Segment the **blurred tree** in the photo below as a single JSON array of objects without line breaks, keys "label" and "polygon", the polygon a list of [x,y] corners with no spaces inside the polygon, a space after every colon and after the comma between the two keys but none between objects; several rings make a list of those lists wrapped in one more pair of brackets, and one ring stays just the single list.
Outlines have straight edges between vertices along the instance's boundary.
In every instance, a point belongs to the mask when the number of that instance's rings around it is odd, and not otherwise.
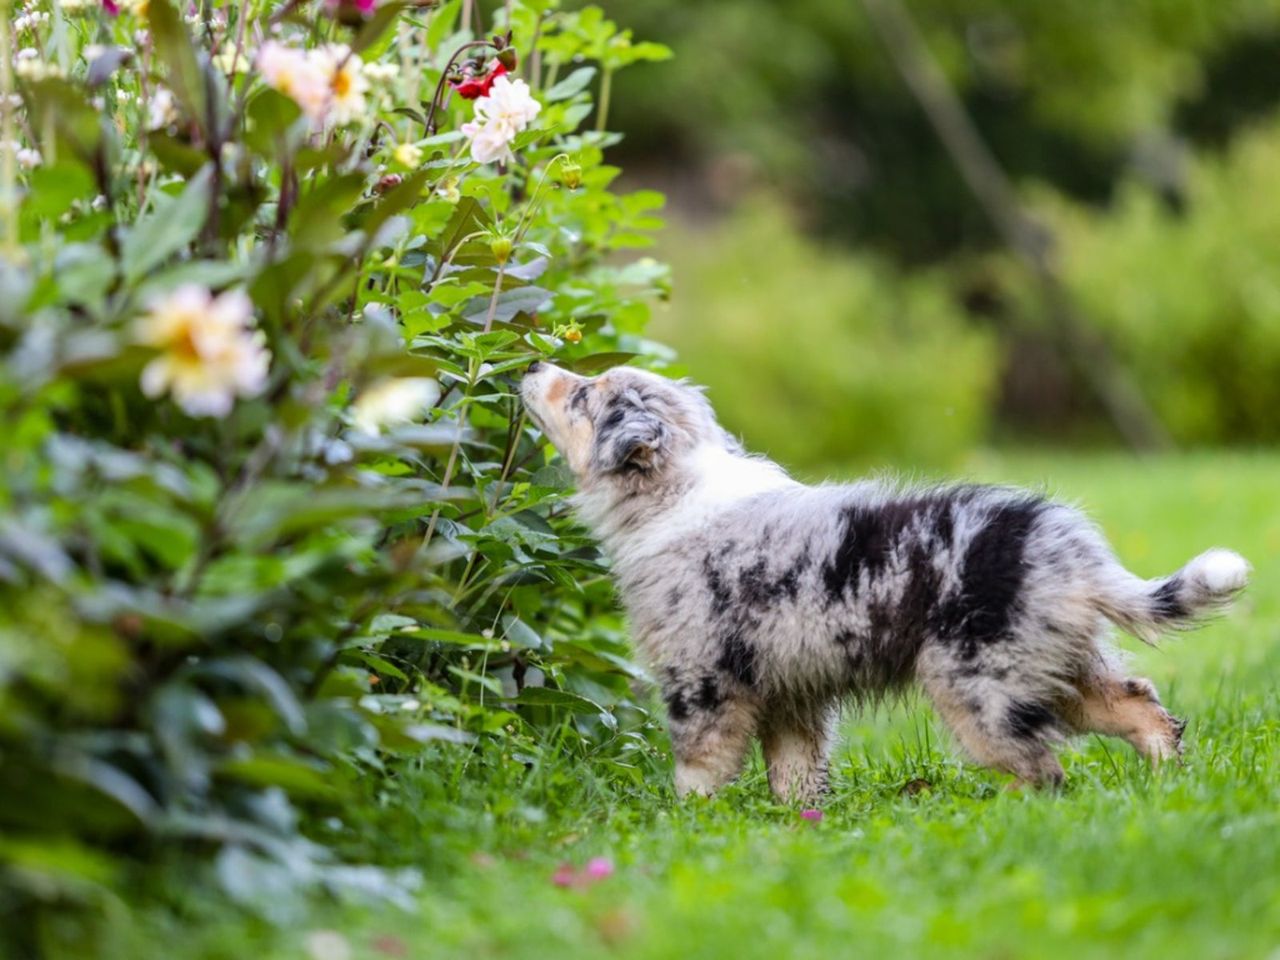
[{"label": "blurred tree", "polygon": [[[885,55],[860,7],[840,0],[796,0],[784,7],[761,0],[655,0],[626,8],[639,30],[669,43],[677,50],[676,64],[660,71],[638,70],[618,83],[618,120],[636,133],[626,146],[629,160],[712,170],[712,185],[733,191],[741,178],[725,172],[748,168],[800,202],[812,225],[825,232],[877,244],[902,259],[917,261],[943,257],[963,246],[986,246],[995,236]],[[1275,0],[1136,0],[1122,5],[1083,0],[1052,4],[991,0],[915,0],[909,5],[929,44],[997,158],[1015,180],[1044,180],[1081,201],[1105,202],[1118,179],[1134,170],[1177,199],[1177,142],[1166,130],[1221,142],[1240,124],[1274,104],[1280,91],[1280,3]]]}]

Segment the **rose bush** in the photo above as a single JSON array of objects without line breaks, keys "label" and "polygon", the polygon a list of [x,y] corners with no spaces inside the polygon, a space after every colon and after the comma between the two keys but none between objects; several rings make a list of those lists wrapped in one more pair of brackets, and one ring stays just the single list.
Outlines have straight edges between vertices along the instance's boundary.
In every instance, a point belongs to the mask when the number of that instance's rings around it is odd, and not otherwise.
[{"label": "rose bush", "polygon": [[70,913],[106,915],[119,891],[154,888],[158,862],[216,877],[230,895],[265,911],[286,911],[290,891],[342,890],[398,896],[415,879],[340,860],[324,838],[342,832],[343,800],[358,777],[390,774],[403,757],[487,749],[485,763],[532,764],[543,749],[570,750],[625,775],[638,775],[652,754],[649,717],[601,562],[559,503],[566,477],[518,407],[511,377],[538,356],[584,371],[663,352],[643,338],[650,302],[668,289],[664,265],[618,254],[649,244],[661,196],[612,191],[607,83],[615,70],[668,52],[633,40],[592,7],[568,14],[553,0],[507,2],[485,24],[471,0],[392,2],[103,3],[0,0],[0,419],[0,793],[0,899],[7,956],[33,953],[83,928],[63,922]]}]

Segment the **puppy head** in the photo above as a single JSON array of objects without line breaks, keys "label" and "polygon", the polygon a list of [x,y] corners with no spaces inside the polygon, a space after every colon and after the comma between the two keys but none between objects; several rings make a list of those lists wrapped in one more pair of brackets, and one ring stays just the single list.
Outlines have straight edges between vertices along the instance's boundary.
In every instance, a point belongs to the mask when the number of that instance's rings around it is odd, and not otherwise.
[{"label": "puppy head", "polygon": [[582,377],[541,361],[532,364],[520,387],[526,409],[563,456],[583,489],[611,485],[631,491],[667,480],[690,452],[706,442],[725,445],[727,437],[716,423],[709,404],[697,388],[636,368],[618,367],[595,377]]}]

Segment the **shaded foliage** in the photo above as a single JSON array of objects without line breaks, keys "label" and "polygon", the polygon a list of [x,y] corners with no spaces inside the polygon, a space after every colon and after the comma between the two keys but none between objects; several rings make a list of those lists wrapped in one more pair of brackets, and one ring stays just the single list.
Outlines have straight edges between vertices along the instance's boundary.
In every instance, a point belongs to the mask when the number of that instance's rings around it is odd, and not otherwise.
[{"label": "shaded foliage", "polygon": [[[461,4],[389,4],[347,27],[330,19],[326,5],[209,5],[185,20],[167,0],[152,0],[147,10],[69,20],[55,8],[49,28],[50,68],[19,77],[23,127],[44,162],[21,174],[17,229],[0,252],[0,409],[3,427],[0,524],[0,953],[110,951],[90,920],[117,917],[116,895],[131,888],[182,899],[168,878],[206,876],[247,907],[282,920],[315,890],[402,900],[420,878],[345,861],[333,847],[356,784],[423,752],[463,760],[478,741],[495,740],[518,771],[548,750],[575,754],[618,776],[638,776],[650,752],[642,673],[630,660],[601,561],[558,503],[566,478],[518,408],[512,378],[537,356],[592,370],[653,352],[642,336],[652,297],[666,295],[666,268],[624,254],[649,242],[663,198],[651,192],[615,193],[603,152],[619,135],[582,126],[593,113],[597,64],[608,72],[666,51],[643,43],[615,56],[616,27],[598,15],[558,13],[555,3],[513,4],[511,44],[543,106],[503,166],[475,162],[459,129],[473,109],[440,81],[450,58],[477,34],[461,27]],[[215,314],[243,302],[251,313],[220,348],[271,353],[263,382],[246,365],[223,417],[184,402],[180,384],[209,386]],[[298,90],[263,74],[270,21],[298,52],[339,40],[322,126]],[[143,323],[182,322],[174,291],[205,304],[177,340],[146,339]],[[484,61],[508,47],[503,23],[492,40],[469,49]],[[151,381],[159,361],[171,365],[170,396]],[[407,409],[382,409],[392,396],[419,398]],[[579,72],[547,83],[571,58]]]}]

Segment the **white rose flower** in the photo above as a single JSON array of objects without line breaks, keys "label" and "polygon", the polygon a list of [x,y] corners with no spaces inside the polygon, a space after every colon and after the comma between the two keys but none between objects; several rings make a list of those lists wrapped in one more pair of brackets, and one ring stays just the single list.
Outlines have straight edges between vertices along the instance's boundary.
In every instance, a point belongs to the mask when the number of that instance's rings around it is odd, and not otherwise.
[{"label": "white rose flower", "polygon": [[487,96],[475,100],[475,119],[461,126],[462,132],[469,137],[472,157],[476,162],[485,163],[512,159],[510,142],[531,123],[541,110],[541,105],[533,96],[524,80],[518,79],[513,81],[504,74],[495,79]]}]

